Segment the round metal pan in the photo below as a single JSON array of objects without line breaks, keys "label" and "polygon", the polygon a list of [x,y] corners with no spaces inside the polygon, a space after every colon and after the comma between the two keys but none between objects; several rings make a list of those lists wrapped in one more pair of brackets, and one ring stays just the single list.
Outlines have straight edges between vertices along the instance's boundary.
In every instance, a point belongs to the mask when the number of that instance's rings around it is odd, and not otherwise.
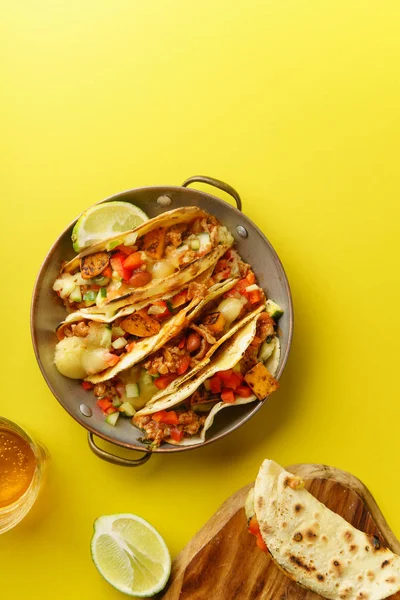
[{"label": "round metal pan", "polygon": [[[115,464],[127,466],[137,466],[147,461],[151,455],[146,445],[139,441],[142,433],[125,419],[120,420],[117,427],[111,428],[105,421],[102,413],[91,396],[81,387],[80,382],[62,376],[54,366],[55,328],[65,317],[65,310],[52,290],[52,286],[59,273],[61,262],[74,256],[71,241],[71,233],[76,219],[65,230],[53,244],[40,269],[34,288],[31,309],[31,332],[35,354],[42,373],[53,394],[69,414],[88,431],[89,445],[96,455]],[[284,314],[279,323],[281,332],[281,356],[276,378],[280,377],[285,366],[290,348],[293,328],[293,310],[290,289],[283,267],[275,251],[267,239],[254,223],[241,212],[241,201],[237,192],[229,185],[210,177],[194,176],[185,181],[181,187],[148,187],[129,190],[109,197],[101,202],[120,200],[130,202],[142,208],[151,218],[165,211],[184,206],[198,206],[212,214],[233,233],[239,254],[247,262],[251,264],[259,283],[271,298],[284,308]],[[236,407],[219,413],[203,445],[211,443],[235,430],[257,412],[265,401]],[[146,452],[141,458],[132,460],[121,458],[99,448],[94,441],[93,434],[118,446]],[[228,193],[235,199],[237,208],[211,194],[185,187],[194,182],[207,183]],[[199,446],[183,447],[166,444],[152,451],[163,454],[186,451]]]}]

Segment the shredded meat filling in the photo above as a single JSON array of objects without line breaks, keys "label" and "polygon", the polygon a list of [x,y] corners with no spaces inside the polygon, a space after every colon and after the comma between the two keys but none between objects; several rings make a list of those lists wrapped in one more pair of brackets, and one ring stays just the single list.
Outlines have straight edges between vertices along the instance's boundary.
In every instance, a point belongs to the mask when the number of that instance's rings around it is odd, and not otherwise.
[{"label": "shredded meat filling", "polygon": [[188,354],[184,348],[181,349],[173,346],[166,346],[156,353],[144,363],[144,367],[151,375],[155,375],[159,374],[164,375],[177,372],[178,363],[178,359]]},{"label": "shredded meat filling", "polygon": [[[171,427],[170,425],[152,420],[151,415],[144,415],[146,416],[135,417],[134,420],[136,425],[146,433],[146,439],[152,441],[154,446],[158,446],[164,441],[170,437],[171,433]],[[199,430],[204,424],[207,416],[198,416],[192,409],[184,412],[178,412],[179,423],[173,426],[175,430],[183,431],[184,435],[189,436],[197,434]]]},{"label": "shredded meat filling", "polygon": [[202,283],[199,283],[195,281],[193,281],[189,283],[187,296],[188,300],[190,300],[196,297],[201,299],[205,298],[208,292],[207,286]]},{"label": "shredded meat filling", "polygon": [[178,224],[171,227],[168,231],[166,235],[166,241],[167,249],[169,248],[172,250],[178,247],[182,242],[182,237],[187,228],[186,222],[181,224]]}]

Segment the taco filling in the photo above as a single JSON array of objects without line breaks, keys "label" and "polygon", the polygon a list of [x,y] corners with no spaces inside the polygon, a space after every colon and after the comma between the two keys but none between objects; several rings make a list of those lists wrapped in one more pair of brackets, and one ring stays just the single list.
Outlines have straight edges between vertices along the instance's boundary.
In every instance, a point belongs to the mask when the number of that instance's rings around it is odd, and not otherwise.
[{"label": "taco filling", "polygon": [[58,343],[55,350],[55,365],[64,376],[81,380],[84,389],[94,393],[97,405],[110,425],[115,426],[119,416],[129,417],[144,433],[144,441],[154,448],[165,442],[185,445],[201,443],[217,412],[234,404],[242,404],[266,398],[278,385],[274,377],[279,362],[280,350],[276,324],[283,310],[266,297],[251,268],[232,247],[233,237],[213,216],[196,207],[186,207],[164,213],[119,236],[93,245],[64,265],[53,287],[70,313],[57,329]]},{"label": "taco filling", "polygon": [[[183,402],[179,403],[171,410],[165,409],[147,414],[136,414],[133,420],[134,424],[145,432],[144,441],[151,443],[152,447],[157,447],[165,441],[180,442],[185,438],[196,436],[205,424],[212,410],[226,404],[246,403],[257,399],[262,400],[278,388],[278,384],[264,363],[266,352],[264,346],[271,345],[271,354],[274,347],[272,340],[275,335],[275,324],[272,318],[265,312],[259,315],[253,339],[240,360],[233,368],[217,371],[203,381]],[[156,387],[159,379],[168,378],[168,374],[154,380]]]},{"label": "taco filling", "polygon": [[165,279],[200,258],[211,252],[211,250],[226,241],[228,232],[212,215],[201,213],[205,215],[187,222],[177,223],[168,227],[159,227],[151,229],[141,236],[133,232],[125,236],[122,244],[120,240],[110,241],[102,250],[89,254],[81,255],[79,261],[71,261],[72,269],[66,265],[58,279],[54,282],[53,288],[63,301],[69,312],[93,306],[100,306],[137,288],[148,286],[152,281]]}]

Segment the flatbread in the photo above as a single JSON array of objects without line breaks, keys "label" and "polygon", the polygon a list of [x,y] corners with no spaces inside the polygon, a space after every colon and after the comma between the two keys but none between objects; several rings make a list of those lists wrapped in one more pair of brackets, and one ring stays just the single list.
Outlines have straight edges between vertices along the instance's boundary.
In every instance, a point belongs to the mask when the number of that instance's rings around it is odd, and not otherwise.
[{"label": "flatbread", "polygon": [[[300,479],[287,471],[271,460],[265,460],[261,466],[256,481],[254,491],[254,509],[263,539],[273,559],[288,576],[304,587],[328,599],[337,600],[382,600],[400,590],[400,557],[381,545],[377,540],[358,530],[348,523],[340,516],[330,510],[305,489]],[[250,497],[247,503],[247,514],[249,511]]]}]

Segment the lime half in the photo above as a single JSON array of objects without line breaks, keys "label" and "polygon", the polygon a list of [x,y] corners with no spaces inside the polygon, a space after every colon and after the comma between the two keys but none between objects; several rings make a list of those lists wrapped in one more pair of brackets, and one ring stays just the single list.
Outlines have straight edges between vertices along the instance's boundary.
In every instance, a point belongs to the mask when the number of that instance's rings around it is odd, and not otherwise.
[{"label": "lime half", "polygon": [[100,573],[113,587],[126,594],[138,597],[146,597],[153,596],[164,588],[168,580],[171,569],[171,558],[167,547],[163,539],[153,526],[140,517],[132,514],[117,514],[99,517],[94,524],[94,533],[91,543],[91,552],[94,563]]},{"label": "lime half", "polygon": [[73,229],[71,238],[73,243],[73,247],[76,252],[79,252],[91,245],[132,229],[144,222],[148,220],[148,216],[138,207],[128,202],[116,201],[112,201],[99,204],[85,211],[78,220]]}]

